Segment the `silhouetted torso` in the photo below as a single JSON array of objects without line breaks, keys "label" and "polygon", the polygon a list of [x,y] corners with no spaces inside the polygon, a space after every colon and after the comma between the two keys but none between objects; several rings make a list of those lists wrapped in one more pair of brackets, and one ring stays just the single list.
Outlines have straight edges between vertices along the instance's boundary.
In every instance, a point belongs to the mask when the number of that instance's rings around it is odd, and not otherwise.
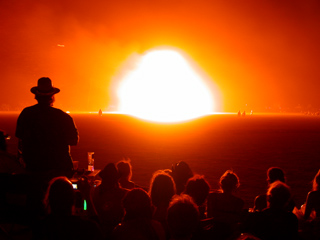
[{"label": "silhouetted torso", "polygon": [[285,210],[270,208],[266,208],[261,212],[257,212],[253,213],[249,220],[246,224],[249,232],[255,235],[264,240],[275,240],[290,239],[295,240],[293,239],[298,239],[298,220],[294,214]]},{"label": "silhouetted torso", "polygon": [[239,221],[244,204],[244,202],[242,199],[231,194],[219,192],[213,192],[209,194],[208,201],[208,217],[213,217],[217,219],[218,221],[230,223],[235,223]]},{"label": "silhouetted torso", "polygon": [[78,132],[71,116],[59,109],[44,105],[37,104],[33,106],[25,108],[21,113],[17,121],[16,136],[17,137],[22,140],[22,153],[24,161],[25,162],[27,171],[36,172],[50,171],[53,170],[64,171],[73,170],[72,161],[69,150],[69,145],[76,145],[78,140]]},{"label": "silhouetted torso", "polygon": [[128,191],[129,190],[118,187],[109,187],[102,191],[101,192],[102,185],[100,185],[93,189],[92,196],[93,203],[97,212],[102,228],[103,232],[108,236],[112,231],[114,227],[118,225],[121,221],[124,214],[124,210],[122,204],[122,200]]}]

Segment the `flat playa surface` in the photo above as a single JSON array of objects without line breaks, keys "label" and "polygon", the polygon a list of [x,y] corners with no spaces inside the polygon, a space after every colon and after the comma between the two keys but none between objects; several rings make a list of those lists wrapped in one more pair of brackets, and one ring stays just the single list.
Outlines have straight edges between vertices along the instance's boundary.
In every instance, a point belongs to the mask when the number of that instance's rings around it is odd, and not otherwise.
[{"label": "flat playa surface", "polygon": [[[266,191],[266,170],[273,165],[283,168],[287,175],[287,182],[292,189],[297,205],[304,203],[307,193],[311,188],[311,182],[320,167],[320,116],[290,115],[257,115],[242,117],[238,117],[234,114],[212,115],[186,122],[173,124],[163,124],[147,122],[128,116],[116,114],[105,114],[101,117],[95,114],[71,114],[78,128],[80,136],[80,141],[78,145],[71,148],[73,159],[79,161],[80,168],[85,168],[87,163],[87,151],[95,151],[95,168],[100,169],[110,162],[116,162],[124,158],[130,158],[133,166],[133,181],[142,186],[148,186],[153,172],[159,169],[171,168],[172,164],[182,160],[187,162],[194,172],[205,176],[213,189],[218,188],[218,181],[221,175],[228,169],[232,169],[238,174],[241,184],[237,194],[245,200],[247,207],[252,207],[255,196]],[[14,135],[16,120],[19,114],[1,114],[0,127],[12,136],[8,143],[9,151],[13,153],[17,152],[17,140]]]}]

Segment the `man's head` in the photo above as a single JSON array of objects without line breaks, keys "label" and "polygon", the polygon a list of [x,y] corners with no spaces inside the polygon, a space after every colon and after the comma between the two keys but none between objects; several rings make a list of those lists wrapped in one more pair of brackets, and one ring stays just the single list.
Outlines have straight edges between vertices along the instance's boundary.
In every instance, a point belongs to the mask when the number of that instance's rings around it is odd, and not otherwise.
[{"label": "man's head", "polygon": [[38,80],[38,85],[34,87],[31,88],[31,91],[34,95],[35,93],[35,98],[38,102],[38,103],[52,106],[55,99],[54,98],[54,94],[59,93],[60,91],[60,89],[53,87],[51,79],[47,77],[43,77]]}]

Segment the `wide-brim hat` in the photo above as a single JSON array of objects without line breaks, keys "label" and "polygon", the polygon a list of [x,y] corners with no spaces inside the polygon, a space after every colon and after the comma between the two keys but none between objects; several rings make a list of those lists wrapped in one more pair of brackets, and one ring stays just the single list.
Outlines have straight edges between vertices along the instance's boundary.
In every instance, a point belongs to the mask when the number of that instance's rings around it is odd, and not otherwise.
[{"label": "wide-brim hat", "polygon": [[60,89],[55,87],[53,87],[51,79],[47,77],[43,77],[38,80],[38,85],[34,87],[32,87],[30,91],[34,94],[36,95],[47,96],[53,95],[60,92]]}]

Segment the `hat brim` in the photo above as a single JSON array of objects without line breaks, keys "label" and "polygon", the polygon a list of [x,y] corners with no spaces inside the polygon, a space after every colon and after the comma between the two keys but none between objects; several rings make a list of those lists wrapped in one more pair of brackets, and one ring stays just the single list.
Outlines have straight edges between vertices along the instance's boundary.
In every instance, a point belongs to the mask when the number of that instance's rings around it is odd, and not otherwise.
[{"label": "hat brim", "polygon": [[56,94],[60,92],[60,89],[58,88],[52,87],[52,89],[51,90],[47,92],[40,91],[39,92],[38,87],[32,87],[34,88],[30,88],[32,89],[30,90],[33,94],[43,96],[48,96]]}]

